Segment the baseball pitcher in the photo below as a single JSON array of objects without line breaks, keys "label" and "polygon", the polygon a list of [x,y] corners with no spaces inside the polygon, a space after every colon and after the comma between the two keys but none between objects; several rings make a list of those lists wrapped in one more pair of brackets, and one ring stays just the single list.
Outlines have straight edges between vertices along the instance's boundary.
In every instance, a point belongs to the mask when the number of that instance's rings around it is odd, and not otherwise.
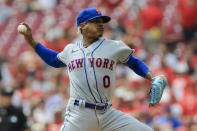
[{"label": "baseball pitcher", "polygon": [[137,74],[151,81],[151,88],[150,92],[151,96],[150,106],[153,106],[159,103],[164,89],[167,83],[166,77],[164,75],[154,76],[146,65],[140,60],[132,55],[135,49],[131,49],[121,41],[112,40],[102,37],[104,30],[104,24],[110,21],[110,16],[103,16],[99,10],[95,8],[87,8],[80,12],[77,17],[77,26],[83,38],[82,40],[76,43],[72,43],[66,46],[63,51],[59,53],[45,47],[40,43],[34,40],[29,26],[25,23],[20,23],[27,28],[24,32],[19,30],[19,33],[23,34],[25,39],[29,45],[33,47],[36,53],[49,65],[56,68],[67,67],[70,80],[70,98],[66,109],[65,120],[64,124],[62,126],[61,131],[154,131],[150,127],[142,123],[131,116],[123,113],[115,109],[111,108],[111,100],[112,91],[115,85],[115,75],[117,63],[123,63],[130,68]]}]

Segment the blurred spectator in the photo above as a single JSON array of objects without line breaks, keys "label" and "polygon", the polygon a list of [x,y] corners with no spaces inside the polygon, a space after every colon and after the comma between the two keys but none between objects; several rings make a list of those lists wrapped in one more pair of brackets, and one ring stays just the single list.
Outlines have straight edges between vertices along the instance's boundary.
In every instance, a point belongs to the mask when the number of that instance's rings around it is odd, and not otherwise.
[{"label": "blurred spectator", "polygon": [[191,49],[190,47],[191,51],[191,52],[192,53],[187,55],[189,60],[188,63],[189,61],[189,69],[190,67],[189,73],[193,75],[196,81],[197,79],[197,45],[196,47],[197,43],[197,38],[191,42]]},{"label": "blurred spectator", "polygon": [[186,42],[187,43],[195,37],[197,37],[197,16],[196,18],[197,10],[197,0],[179,0],[178,3],[178,7],[180,14],[180,21],[182,25],[183,29],[184,38]]},{"label": "blurred spectator", "polygon": [[54,121],[48,124],[48,128],[47,131],[59,131],[64,121],[64,118],[62,116],[62,111],[58,109],[59,110],[55,111],[54,116]]},{"label": "blurred spectator", "polygon": [[181,124],[180,118],[174,117],[170,111],[170,107],[167,106],[165,110],[167,111],[164,113],[163,113],[157,117],[156,116],[153,120],[153,123],[156,122],[154,123],[159,125],[157,126],[161,129],[166,126],[166,128],[161,131],[172,131],[171,129],[173,128],[175,130],[181,127],[182,127],[182,122]]},{"label": "blurred spectator", "polygon": [[3,4],[0,0],[0,24],[5,22],[8,18],[14,15],[14,10],[10,7],[4,3]]},{"label": "blurred spectator", "polygon": [[8,65],[6,56],[0,56],[0,87],[1,85],[4,86],[12,86],[13,81],[13,77],[12,76],[9,68]]},{"label": "blurred spectator", "polygon": [[160,4],[160,0],[147,0],[149,1],[147,5],[141,10],[140,14],[142,25],[143,30],[148,30],[154,27],[160,27],[161,25],[162,20],[163,16],[163,11],[159,5]]},{"label": "blurred spectator", "polygon": [[145,46],[148,50],[148,51],[152,52],[156,51],[154,49],[158,47],[159,39],[160,41],[162,33],[161,31],[161,27],[163,16],[163,11],[159,5],[161,1],[159,0],[149,0],[147,5],[140,11],[140,18],[142,31],[144,31],[144,38]]},{"label": "blurred spectator", "polygon": [[105,8],[110,10],[111,10],[111,11],[117,7],[121,4],[122,1],[123,3],[123,0],[101,0],[100,5],[98,6],[103,7],[107,7]]},{"label": "blurred spectator", "polygon": [[21,110],[17,108],[12,105],[12,96],[14,92],[14,90],[10,87],[6,87],[1,90],[1,94],[0,99],[1,97],[0,106],[0,130],[3,131],[12,131],[14,130],[19,131],[23,131],[28,130],[28,125],[26,116],[25,116]]},{"label": "blurred spectator", "polygon": [[56,5],[58,1],[59,0],[50,0],[50,2],[47,0],[36,0],[38,1],[38,5],[40,5],[42,9],[43,8],[45,10],[49,10],[53,9]]}]

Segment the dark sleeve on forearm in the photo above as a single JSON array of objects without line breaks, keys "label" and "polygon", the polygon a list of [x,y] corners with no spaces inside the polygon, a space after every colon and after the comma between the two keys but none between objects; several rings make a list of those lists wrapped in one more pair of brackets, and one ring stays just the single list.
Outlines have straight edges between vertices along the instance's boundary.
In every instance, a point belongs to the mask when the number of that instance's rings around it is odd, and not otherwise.
[{"label": "dark sleeve on forearm", "polygon": [[66,65],[58,59],[57,54],[58,56],[58,52],[55,51],[47,48],[41,44],[39,43],[38,43],[35,48],[35,52],[41,57],[44,62],[51,66],[56,68],[65,67]]},{"label": "dark sleeve on forearm", "polygon": [[146,74],[149,72],[150,72],[150,70],[146,64],[137,58],[132,55],[131,55],[129,59],[125,64],[137,74],[145,78]]}]

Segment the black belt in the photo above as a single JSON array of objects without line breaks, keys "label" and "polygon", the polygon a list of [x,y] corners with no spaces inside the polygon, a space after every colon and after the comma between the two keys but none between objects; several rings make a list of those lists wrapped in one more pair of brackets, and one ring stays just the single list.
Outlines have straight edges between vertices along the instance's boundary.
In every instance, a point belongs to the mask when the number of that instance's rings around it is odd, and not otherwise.
[{"label": "black belt", "polygon": [[[104,106],[100,106],[95,104],[85,102],[85,107],[88,108],[96,110],[105,110],[108,106],[107,102]],[[74,103],[74,105],[79,106],[79,100],[75,100]]]}]

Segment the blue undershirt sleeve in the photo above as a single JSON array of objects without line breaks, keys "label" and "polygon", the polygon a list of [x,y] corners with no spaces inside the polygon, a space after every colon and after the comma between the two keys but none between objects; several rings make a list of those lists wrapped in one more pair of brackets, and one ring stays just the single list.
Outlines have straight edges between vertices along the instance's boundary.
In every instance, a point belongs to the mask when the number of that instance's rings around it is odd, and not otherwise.
[{"label": "blue undershirt sleeve", "polygon": [[146,75],[149,71],[150,73],[150,70],[146,64],[139,59],[135,57],[132,55],[131,54],[129,59],[125,64],[137,74],[140,76],[144,77],[144,79]]},{"label": "blue undershirt sleeve", "polygon": [[35,52],[41,57],[44,62],[53,67],[58,68],[62,67],[66,67],[66,66],[63,62],[59,60],[57,56],[58,54],[59,53],[55,51],[47,48],[41,44],[39,43],[38,43],[35,48]]}]

